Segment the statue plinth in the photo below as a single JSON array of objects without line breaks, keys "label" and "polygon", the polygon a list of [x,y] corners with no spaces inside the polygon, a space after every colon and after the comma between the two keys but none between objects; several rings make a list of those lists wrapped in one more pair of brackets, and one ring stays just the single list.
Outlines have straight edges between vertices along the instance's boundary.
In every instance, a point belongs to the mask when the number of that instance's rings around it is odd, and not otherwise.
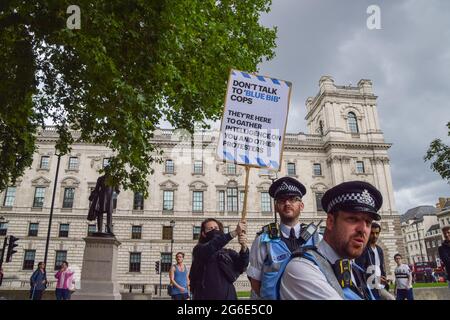
[{"label": "statue plinth", "polygon": [[98,234],[94,233],[95,236],[91,236],[84,238],[86,244],[84,252],[82,269],[81,274],[81,289],[77,290],[72,296],[72,300],[121,300],[121,295],[119,291],[119,287],[116,275],[118,255],[118,247],[121,243],[111,234]]}]

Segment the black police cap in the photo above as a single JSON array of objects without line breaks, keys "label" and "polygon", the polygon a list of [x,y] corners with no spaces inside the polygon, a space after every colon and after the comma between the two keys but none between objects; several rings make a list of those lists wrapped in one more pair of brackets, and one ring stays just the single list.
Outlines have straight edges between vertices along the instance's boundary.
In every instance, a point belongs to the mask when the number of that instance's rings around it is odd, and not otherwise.
[{"label": "black police cap", "polygon": [[295,179],[290,177],[283,177],[278,179],[270,186],[269,190],[269,194],[271,197],[276,199],[282,197],[286,197],[297,196],[301,198],[306,194],[306,189],[304,185]]},{"label": "black police cap", "polygon": [[372,215],[374,220],[380,220],[381,218],[377,211],[381,208],[383,202],[383,198],[379,190],[369,183],[362,181],[348,181],[340,184],[326,191],[321,200],[322,206],[327,213],[332,213],[341,210],[351,212],[366,212]]}]

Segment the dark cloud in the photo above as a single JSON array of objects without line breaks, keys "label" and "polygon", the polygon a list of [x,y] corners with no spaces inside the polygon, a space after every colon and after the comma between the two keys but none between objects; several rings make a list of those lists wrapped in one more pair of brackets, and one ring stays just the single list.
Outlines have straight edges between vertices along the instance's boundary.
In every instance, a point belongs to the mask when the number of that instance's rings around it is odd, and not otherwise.
[{"label": "dark cloud", "polygon": [[[322,75],[332,75],[336,84],[356,84],[362,77],[373,80],[375,93],[378,97],[378,110],[381,126],[387,142],[394,143],[389,152],[397,207],[400,213],[419,205],[435,205],[439,196],[450,196],[450,187],[438,175],[432,172],[423,157],[431,141],[438,137],[450,144],[445,125],[450,119],[450,1],[401,0],[393,1],[367,1],[357,0],[335,1],[313,0],[303,1],[274,0],[271,12],[261,18],[264,25],[278,27],[276,57],[271,61],[262,63],[260,73],[294,82],[288,126],[290,132],[306,131],[305,112],[305,101],[308,96],[314,96],[318,91],[318,81]],[[366,25],[368,5],[377,4],[381,10],[381,30],[369,30]]]}]

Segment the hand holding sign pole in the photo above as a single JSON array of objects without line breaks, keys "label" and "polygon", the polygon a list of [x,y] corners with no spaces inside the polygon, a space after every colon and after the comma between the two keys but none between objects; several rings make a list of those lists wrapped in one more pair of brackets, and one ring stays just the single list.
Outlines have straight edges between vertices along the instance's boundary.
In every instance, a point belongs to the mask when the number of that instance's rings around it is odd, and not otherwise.
[{"label": "hand holding sign pole", "polygon": [[242,211],[242,220],[245,220],[247,213],[247,205],[248,183],[251,167],[268,169],[274,171],[280,170],[286,124],[289,107],[290,94],[292,86],[290,82],[231,69],[229,78],[219,140],[216,155],[219,161],[229,162],[244,166],[246,171],[244,201]]}]

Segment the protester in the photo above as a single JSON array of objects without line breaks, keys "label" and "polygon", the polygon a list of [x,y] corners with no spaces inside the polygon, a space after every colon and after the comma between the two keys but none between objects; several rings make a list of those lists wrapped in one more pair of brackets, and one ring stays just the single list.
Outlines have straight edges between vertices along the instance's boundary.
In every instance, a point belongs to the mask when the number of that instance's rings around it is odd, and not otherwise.
[{"label": "protester", "polygon": [[448,287],[450,288],[450,277],[449,279],[450,273],[450,226],[446,226],[442,228],[442,232],[444,237],[444,240],[441,246],[439,246],[438,250],[440,258],[445,267],[446,272],[447,276]]},{"label": "protester", "polygon": [[[201,231],[198,243],[193,250],[193,260],[190,273],[190,280],[191,288],[194,300],[237,300],[237,296],[235,288],[233,284],[237,279],[245,270],[249,261],[249,251],[247,247],[246,228],[246,222],[241,220],[238,224],[235,230],[225,234],[222,223],[216,219],[210,218],[203,221],[201,225]],[[239,253],[231,249],[225,249],[224,246],[232,240],[237,235],[241,249]]]}]

